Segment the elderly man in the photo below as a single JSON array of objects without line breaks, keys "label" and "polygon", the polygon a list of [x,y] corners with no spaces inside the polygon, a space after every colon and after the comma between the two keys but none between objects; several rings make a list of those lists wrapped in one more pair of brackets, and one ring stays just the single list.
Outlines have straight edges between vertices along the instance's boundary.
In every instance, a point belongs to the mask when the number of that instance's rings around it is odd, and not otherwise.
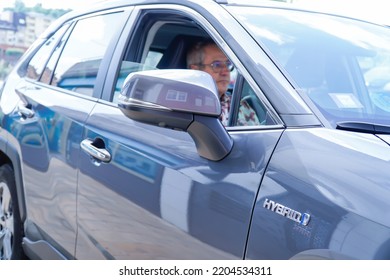
[{"label": "elderly man", "polygon": [[[226,56],[215,43],[213,40],[206,40],[197,43],[189,50],[187,57],[187,68],[205,71],[211,75],[215,82],[218,90],[222,111],[220,118],[223,125],[227,126],[229,123],[229,114],[231,101],[231,97],[226,93],[231,79],[230,74],[234,67],[234,65],[228,60]],[[260,125],[257,115],[247,102],[241,100],[240,105],[237,125]]]}]

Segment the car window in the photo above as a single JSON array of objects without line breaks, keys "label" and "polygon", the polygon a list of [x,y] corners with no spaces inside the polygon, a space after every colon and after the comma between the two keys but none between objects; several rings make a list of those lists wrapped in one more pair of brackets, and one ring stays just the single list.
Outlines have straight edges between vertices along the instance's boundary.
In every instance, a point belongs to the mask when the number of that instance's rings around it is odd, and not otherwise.
[{"label": "car window", "polygon": [[[61,54],[55,69],[54,74],[51,80],[51,85],[87,95],[92,96],[98,72],[100,65],[114,33],[112,30],[116,30],[120,27],[116,26],[123,21],[117,19],[119,13],[102,15],[84,19],[78,21],[75,26]],[[54,66],[56,60],[54,57],[53,63],[50,67]]]},{"label": "car window", "polygon": [[56,46],[58,42],[62,37],[65,32],[69,27],[69,25],[65,25],[62,27],[52,36],[43,44],[33,57],[29,63],[27,69],[27,77],[33,79],[38,79],[41,75],[47,61],[51,54],[53,50]]},{"label": "car window", "polygon": [[[211,39],[210,34],[192,19],[175,17],[177,22],[172,21],[173,16],[168,11],[167,13],[156,14],[152,17],[144,16],[140,17],[140,20],[145,22],[138,22],[139,29],[135,30],[133,34],[119,68],[111,101],[116,103],[122,84],[129,73],[137,71],[156,69],[187,69],[187,65],[186,60],[188,51],[193,45],[202,40]],[[235,87],[235,81],[239,72],[234,68],[230,75],[231,81],[228,88],[227,95],[230,100],[239,98],[233,107],[229,105],[231,109],[229,118],[235,120],[223,123],[227,126],[258,126],[271,123],[265,121],[266,112],[264,107],[253,89],[251,91],[248,83],[245,88],[246,93],[240,98],[243,87]],[[257,111],[251,106],[256,106]]]},{"label": "car window", "polygon": [[120,91],[125,79],[130,73],[135,72],[146,70],[149,70],[158,69],[156,68],[147,64],[140,63],[128,61],[122,61],[119,73],[117,77],[114,95],[113,96],[113,102],[117,103],[117,99],[119,95]]},{"label": "car window", "polygon": [[51,57],[47,63],[39,81],[48,84],[52,83],[51,82],[55,67],[62,50],[63,47],[68,37],[71,30],[70,27],[62,38],[52,53]]},{"label": "car window", "polygon": [[241,94],[236,96],[240,97],[232,101],[234,105],[239,108],[237,110],[238,114],[232,116],[231,119],[230,126],[246,126],[269,125],[275,125],[276,123],[267,112],[266,108],[247,81],[242,78],[242,84],[238,85],[238,90]]}]

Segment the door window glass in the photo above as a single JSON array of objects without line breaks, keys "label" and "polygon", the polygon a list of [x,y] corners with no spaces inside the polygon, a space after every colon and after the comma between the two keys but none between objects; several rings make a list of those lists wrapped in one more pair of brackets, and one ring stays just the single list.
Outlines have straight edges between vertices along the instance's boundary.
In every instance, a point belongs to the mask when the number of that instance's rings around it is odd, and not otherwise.
[{"label": "door window glass", "polygon": [[67,39],[71,29],[68,29],[67,33],[63,36],[61,40],[57,45],[52,54],[46,66],[40,79],[40,82],[47,83],[45,84],[50,84],[56,64],[61,53],[61,51]]},{"label": "door window glass", "polygon": [[267,109],[261,101],[247,81],[243,80],[242,86],[236,88],[234,93],[236,97],[233,101],[234,104],[237,103],[237,106],[233,105],[233,107],[238,107],[238,109],[233,111],[231,118],[230,126],[244,126],[275,125],[276,123],[272,118]]},{"label": "door window glass", "polygon": [[109,45],[113,35],[113,30],[117,30],[118,26],[122,21],[117,19],[118,14],[112,14],[97,16],[78,21],[69,38],[62,52],[57,64],[51,83],[52,85],[91,96],[92,96],[98,72],[100,65]]},{"label": "door window glass", "polygon": [[56,46],[58,42],[62,37],[65,32],[68,28],[70,26],[66,25],[61,28],[41,46],[37,53],[34,55],[29,64],[27,68],[27,77],[31,78],[32,79],[38,79],[42,73],[43,70],[47,61],[53,50]]}]

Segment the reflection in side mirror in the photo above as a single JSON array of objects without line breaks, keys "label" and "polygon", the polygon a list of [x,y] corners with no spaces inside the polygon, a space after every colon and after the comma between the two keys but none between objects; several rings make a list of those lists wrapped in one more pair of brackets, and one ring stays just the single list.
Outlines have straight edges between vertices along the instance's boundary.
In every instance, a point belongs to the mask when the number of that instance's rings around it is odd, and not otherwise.
[{"label": "reflection in side mirror", "polygon": [[232,150],[233,142],[218,118],[221,112],[221,108],[216,87],[214,81],[210,75],[202,71],[192,70],[152,70],[150,71],[143,71],[130,74],[125,81],[118,99],[118,106],[126,116],[134,120],[145,123],[188,132],[195,142],[199,155],[208,159],[215,161],[223,159]]},{"label": "reflection in side mirror", "polygon": [[220,116],[221,110],[219,100],[215,88],[215,84],[210,75],[202,71],[190,70],[152,70],[132,73],[126,79],[122,88],[120,97],[123,102],[131,100],[153,106],[152,104],[158,105],[161,108],[165,107],[172,111],[182,112],[186,111],[201,115]]}]

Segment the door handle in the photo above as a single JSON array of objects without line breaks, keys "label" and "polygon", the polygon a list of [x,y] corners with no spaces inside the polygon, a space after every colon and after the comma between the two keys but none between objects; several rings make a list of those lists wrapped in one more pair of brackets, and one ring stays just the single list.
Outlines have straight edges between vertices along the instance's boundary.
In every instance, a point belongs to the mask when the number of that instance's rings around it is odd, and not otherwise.
[{"label": "door handle", "polygon": [[106,163],[110,162],[111,158],[111,155],[108,150],[105,149],[104,141],[100,138],[96,138],[95,140],[86,139],[81,142],[80,145],[83,151],[90,155],[93,160],[97,161],[97,163],[103,162]]}]

